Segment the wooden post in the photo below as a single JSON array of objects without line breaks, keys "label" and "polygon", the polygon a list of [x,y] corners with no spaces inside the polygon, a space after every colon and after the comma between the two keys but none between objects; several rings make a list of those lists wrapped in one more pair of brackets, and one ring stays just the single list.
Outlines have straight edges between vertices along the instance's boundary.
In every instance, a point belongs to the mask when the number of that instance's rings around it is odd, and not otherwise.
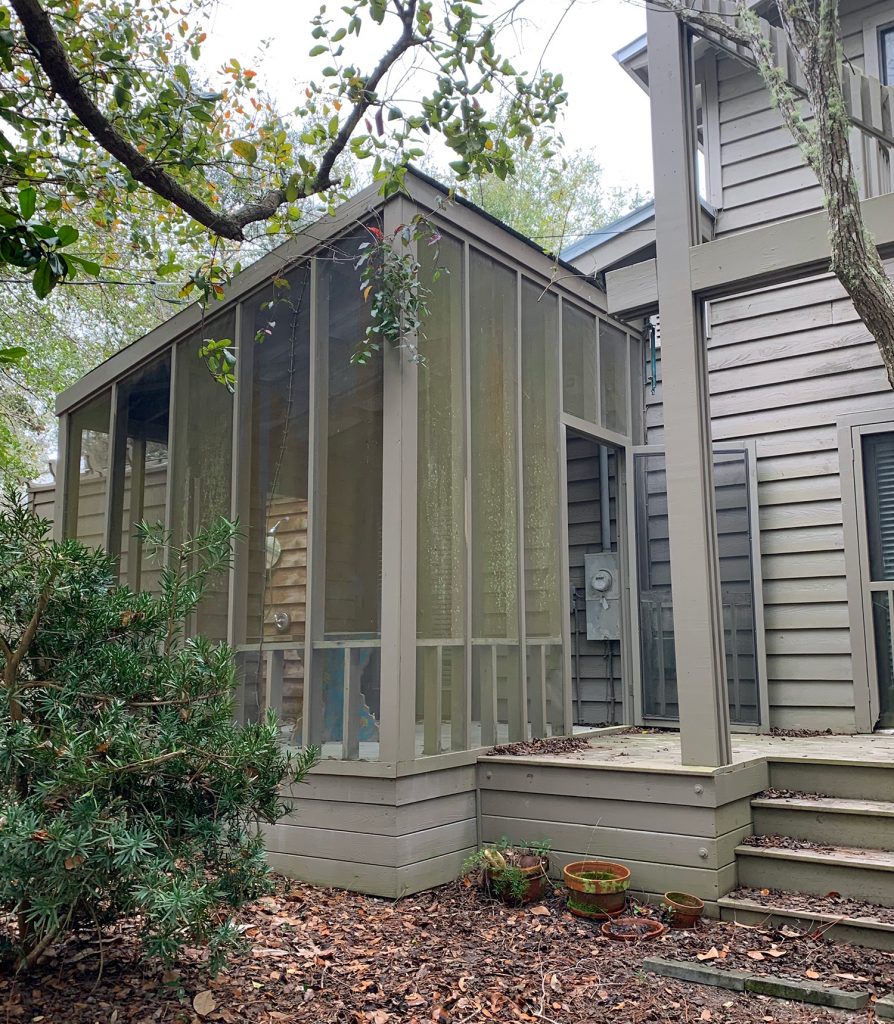
[{"label": "wooden post", "polygon": [[58,542],[69,536],[76,525],[70,512],[73,497],[76,516],[77,496],[79,481],[80,433],[72,431],[71,426],[72,417],[70,413],[62,413],[59,418],[53,523],[53,539]]},{"label": "wooden post", "polygon": [[717,766],[731,763],[714,491],[709,396],[701,304],[694,300],[688,250],[699,242],[695,127],[690,33],[672,13],[654,8],[647,10],[647,20],[656,217],[658,293],[662,340],[662,362],[671,571],[682,764]]}]

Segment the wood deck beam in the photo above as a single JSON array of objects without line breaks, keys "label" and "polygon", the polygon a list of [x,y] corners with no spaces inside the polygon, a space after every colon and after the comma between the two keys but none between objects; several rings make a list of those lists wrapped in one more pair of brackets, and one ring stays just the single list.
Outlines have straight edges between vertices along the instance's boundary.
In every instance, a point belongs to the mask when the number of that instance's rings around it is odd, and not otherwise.
[{"label": "wood deck beam", "polygon": [[[828,237],[828,221],[825,210],[692,246],[688,252],[693,291],[700,299],[714,299],[829,271],[831,252]],[[658,312],[658,281],[655,259],[607,273],[606,280],[609,313],[618,316],[637,316]],[[865,221],[883,257],[894,253],[894,193],[865,200],[861,204]]]}]

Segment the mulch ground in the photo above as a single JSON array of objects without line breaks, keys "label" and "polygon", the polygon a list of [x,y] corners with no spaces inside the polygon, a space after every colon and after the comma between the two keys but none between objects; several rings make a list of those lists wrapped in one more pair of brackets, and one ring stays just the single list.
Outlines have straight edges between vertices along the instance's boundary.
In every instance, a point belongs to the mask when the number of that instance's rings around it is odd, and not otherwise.
[{"label": "mulch ground", "polygon": [[837,1018],[825,1010],[749,994],[740,994],[658,978],[641,969],[644,956],[696,959],[702,953],[715,965],[739,963],[800,977],[816,975],[840,988],[849,975],[880,993],[890,989],[893,957],[767,930],[709,923],[690,933],[671,932],[657,940],[633,945],[603,939],[596,924],[570,916],[557,892],[535,907],[512,909],[483,898],[475,888],[459,883],[394,902],[279,880],[277,894],[243,910],[238,919],[249,948],[214,980],[202,970],[202,952],[189,949],[173,972],[143,960],[133,926],[123,926],[104,943],[102,971],[96,939],[71,939],[27,978],[0,977],[3,1011],[8,1020],[69,1024],[203,1024],[207,1022],[314,1022],[320,1024],[477,1024],[484,1021],[559,1024],[715,1021],[719,1024],[830,1022]]},{"label": "mulch ground", "polygon": [[736,969],[758,974],[813,981],[833,988],[868,991],[879,997],[894,992],[894,953],[823,941],[822,925],[810,930],[800,930],[792,926],[770,927],[733,926],[712,922],[704,924],[696,933],[678,934],[673,939],[676,948],[672,958],[702,962],[719,969]]}]

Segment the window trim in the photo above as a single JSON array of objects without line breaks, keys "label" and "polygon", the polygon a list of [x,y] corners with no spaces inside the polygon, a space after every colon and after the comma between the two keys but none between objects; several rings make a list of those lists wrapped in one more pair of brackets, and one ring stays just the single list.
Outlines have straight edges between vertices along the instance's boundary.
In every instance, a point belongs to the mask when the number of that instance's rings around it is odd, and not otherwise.
[{"label": "window trim", "polygon": [[879,715],[880,698],[875,659],[874,635],[867,625],[867,611],[864,598],[869,579],[868,550],[863,479],[862,438],[869,433],[894,432],[894,409],[887,408],[842,417],[837,420],[840,478],[841,484],[847,602],[850,631],[855,723],[858,732],[871,733]]},{"label": "window trim", "polygon": [[881,52],[881,33],[888,29],[894,29],[894,18],[889,10],[883,13],[873,15],[863,21],[863,60],[865,73],[882,81]]}]

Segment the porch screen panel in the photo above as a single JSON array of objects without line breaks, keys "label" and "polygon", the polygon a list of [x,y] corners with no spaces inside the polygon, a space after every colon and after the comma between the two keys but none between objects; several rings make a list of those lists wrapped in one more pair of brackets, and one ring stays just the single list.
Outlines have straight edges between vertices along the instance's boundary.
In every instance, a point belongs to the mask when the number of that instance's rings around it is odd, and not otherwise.
[{"label": "porch screen panel", "polygon": [[[420,246],[421,279],[432,282],[428,305],[430,312],[418,343],[424,361],[418,372],[418,449],[416,753],[426,755],[465,748],[468,744],[465,662],[466,559],[465,536],[465,459],[463,249],[460,243],[443,235],[436,253],[430,246]],[[437,268],[443,270],[437,281],[432,280]]]},{"label": "porch screen panel", "polygon": [[361,238],[338,241],[329,255],[318,257],[320,285],[317,346],[326,367],[316,412],[319,433],[325,440],[325,501],[322,508],[324,522],[322,635],[313,637],[317,655],[314,682],[318,689],[320,718],[311,725],[311,742],[321,745],[324,756],[376,759],[379,751],[382,551],[383,367],[382,354],[376,352],[365,366],[350,362],[369,322],[369,304],[363,301],[356,264]]},{"label": "porch screen panel", "polygon": [[471,391],[471,449],[470,453],[472,576],[471,580],[473,665],[472,696],[473,745],[487,745],[510,738],[522,738],[520,695],[518,512],[519,482],[517,478],[517,391],[518,379],[516,274],[473,248],[470,255]]},{"label": "porch screen panel", "polygon": [[[718,451],[713,455],[728,696],[731,721],[742,724],[760,724],[753,575],[751,556],[751,513],[748,497],[748,453]],[[668,528],[665,462],[663,454],[636,454],[635,459],[635,482],[641,654],[644,716],[675,720],[678,715],[672,593],[670,575],[670,541]]]},{"label": "porch screen panel", "polygon": [[64,525],[65,536],[75,538],[91,547],[104,546],[107,495],[110,462],[109,441],[111,410],[111,393],[107,391],[71,415],[68,460],[69,467]]},{"label": "porch screen panel", "polygon": [[598,325],[595,317],[581,310],[566,300],[562,305],[562,350],[563,406],[566,413],[594,423],[598,422],[597,379],[597,361]]},{"label": "porch screen panel", "polygon": [[521,301],[522,385],[522,425],[526,655],[528,718],[532,735],[540,736],[563,731],[562,636],[563,630],[560,569],[562,558],[559,514],[562,506],[560,462],[559,315],[557,298],[532,282],[523,279]]},{"label": "porch screen panel", "polygon": [[627,364],[628,356],[628,334],[602,320],[599,325],[599,344],[600,348],[599,371],[602,422],[605,427],[620,434],[629,434],[628,414],[629,376]]},{"label": "porch screen panel", "polygon": [[[304,644],[307,601],[307,550],[310,342],[310,275],[306,264],[284,276],[288,286],[269,286],[247,300],[243,312],[243,344],[248,345],[252,362],[250,512],[248,551],[247,641]],[[289,703],[298,705],[293,710],[299,714],[303,679],[289,677]]]},{"label": "porch screen panel", "polygon": [[[231,514],[233,395],[227,387],[215,380],[199,353],[206,339],[234,339],[235,314],[231,313],[210,321],[204,330],[196,332],[178,344],[171,434],[174,438],[171,479],[172,499],[171,503],[173,540],[178,544],[221,517],[229,519]],[[222,573],[208,581],[206,593],[195,615],[192,631],[218,641],[227,639],[227,614],[229,573]]]},{"label": "porch screen panel", "polygon": [[124,378],[118,387],[117,431],[124,444],[115,454],[112,477],[116,492],[112,502],[114,522],[120,531],[118,542],[120,581],[138,590],[160,593],[161,552],[145,550],[136,527],[142,520],[153,526],[165,524],[169,478],[169,451],[171,356],[169,352]]}]

